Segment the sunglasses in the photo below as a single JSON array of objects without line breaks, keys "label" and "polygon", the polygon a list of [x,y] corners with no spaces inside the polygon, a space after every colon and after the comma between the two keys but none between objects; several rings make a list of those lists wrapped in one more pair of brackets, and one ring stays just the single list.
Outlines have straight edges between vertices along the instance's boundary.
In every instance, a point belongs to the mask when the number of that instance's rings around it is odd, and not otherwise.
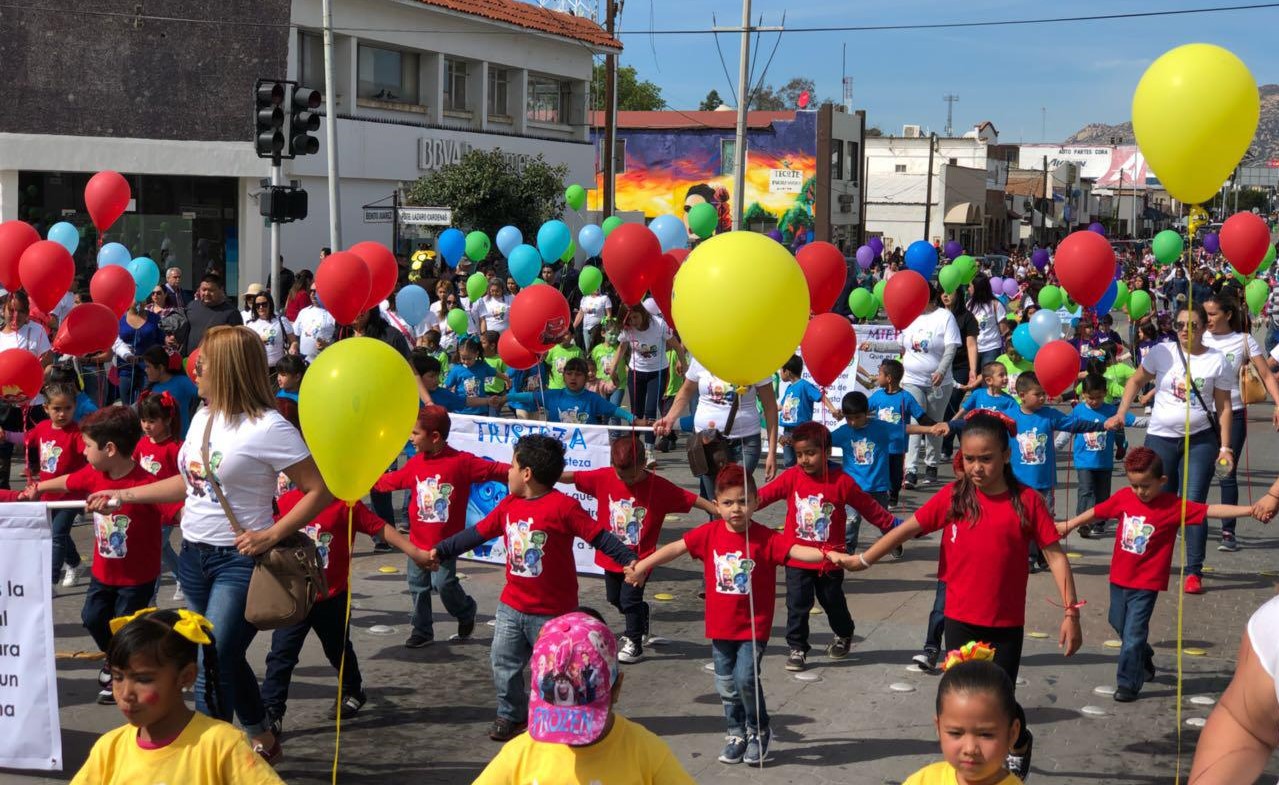
[{"label": "sunglasses", "polygon": [[1175,324],[1175,328],[1179,331],[1185,330],[1188,328],[1194,330],[1200,330],[1201,326],[1197,322],[1177,321]]},{"label": "sunglasses", "polygon": [[256,301],[253,305],[257,308],[264,308],[269,307],[270,303],[266,301]]},{"label": "sunglasses", "polygon": [[203,374],[204,367],[202,359],[196,361],[195,368],[195,374],[198,376],[202,376]]}]

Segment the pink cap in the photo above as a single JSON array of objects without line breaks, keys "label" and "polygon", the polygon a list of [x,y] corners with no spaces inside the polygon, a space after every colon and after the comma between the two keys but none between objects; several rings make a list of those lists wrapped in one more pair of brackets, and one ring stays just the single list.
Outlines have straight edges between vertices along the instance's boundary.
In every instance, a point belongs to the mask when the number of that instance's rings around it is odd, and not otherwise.
[{"label": "pink cap", "polygon": [[615,636],[603,622],[583,612],[573,612],[554,618],[545,624],[533,648],[531,661],[532,687],[529,707],[528,732],[537,741],[581,746],[597,741],[606,728],[611,702],[611,689],[617,678],[617,644]]}]

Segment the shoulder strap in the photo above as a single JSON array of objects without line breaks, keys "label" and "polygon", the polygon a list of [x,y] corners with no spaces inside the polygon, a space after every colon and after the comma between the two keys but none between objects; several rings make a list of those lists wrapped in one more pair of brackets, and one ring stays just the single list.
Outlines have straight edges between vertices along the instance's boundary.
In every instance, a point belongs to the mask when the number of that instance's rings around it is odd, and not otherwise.
[{"label": "shoulder strap", "polygon": [[1211,418],[1213,410],[1208,407],[1198,387],[1195,383],[1189,364],[1188,359],[1177,338],[1172,342],[1176,347],[1179,356],[1185,369],[1186,378],[1189,380],[1189,385],[1195,396],[1206,414]]},{"label": "shoulder strap", "polygon": [[734,390],[733,400],[730,406],[729,412],[723,433],[726,437],[731,438],[731,433],[735,419],[739,409],[741,394]]},{"label": "shoulder strap", "polygon": [[216,497],[234,532],[238,535],[244,532],[226,498],[221,485],[211,464],[210,455],[210,441],[214,418],[214,412],[210,411],[207,418],[201,445],[201,453],[205,478],[212,495]]}]

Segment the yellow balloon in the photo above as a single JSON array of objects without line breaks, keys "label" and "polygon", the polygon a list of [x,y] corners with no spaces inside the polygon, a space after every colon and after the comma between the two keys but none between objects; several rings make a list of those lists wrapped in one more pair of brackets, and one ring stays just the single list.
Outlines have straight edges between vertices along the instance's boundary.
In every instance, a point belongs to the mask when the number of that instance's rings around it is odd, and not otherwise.
[{"label": "yellow balloon", "polygon": [[340,341],[321,352],[304,377],[299,394],[299,416],[306,441],[328,487],[337,498],[352,503],[362,498],[405,446],[418,412],[417,384],[408,362],[388,344],[372,338],[356,337]]},{"label": "yellow balloon", "polygon": [[733,384],[746,386],[768,378],[794,353],[804,333],[809,315],[809,294],[806,280],[795,259],[784,247],[764,235],[747,231],[735,231],[714,236],[693,250],[675,277],[672,298],[673,317],[681,338],[693,356],[714,375]]},{"label": "yellow balloon", "polygon": [[1259,118],[1259,93],[1256,82],[1246,65],[1227,49],[1208,44],[1189,44],[1173,49],[1158,58],[1144,73],[1133,96],[1132,118],[1135,136],[1143,155],[1160,182],[1175,199],[1191,204],[1205,203],[1218,191],[1245,154],[1254,137]]}]

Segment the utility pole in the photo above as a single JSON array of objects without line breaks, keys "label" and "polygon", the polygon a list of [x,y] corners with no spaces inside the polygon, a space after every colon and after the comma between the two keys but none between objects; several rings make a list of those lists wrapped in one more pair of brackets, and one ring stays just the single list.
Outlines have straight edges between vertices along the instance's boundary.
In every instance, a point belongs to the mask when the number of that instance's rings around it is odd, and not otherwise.
[{"label": "utility pole", "polygon": [[1052,195],[1052,191],[1049,184],[1048,165],[1048,157],[1045,155],[1042,160],[1043,174],[1043,187],[1045,202],[1041,216],[1041,224],[1043,239],[1046,244],[1048,213],[1053,204]]},{"label": "utility pole", "polygon": [[936,133],[930,133],[929,138],[929,153],[928,168],[926,184],[926,194],[923,239],[928,242],[930,234],[931,213],[933,186],[932,188],[934,160],[934,155],[936,144]]},{"label": "utility pole", "polygon": [[945,137],[949,138],[953,137],[953,104],[959,101],[959,96],[952,94],[947,94],[942,99],[948,104],[947,115],[947,120],[944,132]]},{"label": "utility pole", "polygon": [[[605,58],[606,71],[605,78],[604,156],[602,218],[607,218],[613,215],[615,198],[616,109],[617,100],[616,87],[617,55],[611,51]],[[616,0],[606,0],[605,29],[611,38],[615,35],[616,17],[619,9]]]},{"label": "utility pole", "polygon": [[750,59],[750,36],[751,32],[780,31],[781,27],[752,27],[750,23],[751,0],[742,0],[742,25],[737,30],[716,28],[713,32],[741,32],[741,49],[739,67],[738,101],[734,157],[734,179],[732,229],[736,231],[742,228],[742,220],[746,196],[745,189],[745,181],[747,154],[747,122],[751,91],[749,69]]},{"label": "utility pole", "polygon": [[[327,142],[327,161],[329,225],[329,247],[335,252],[342,249],[341,235],[339,187],[338,148],[336,133],[336,90],[333,51],[333,38],[331,4],[332,0],[323,0],[323,34],[325,81],[324,95],[325,99],[325,118]],[[274,268],[280,263],[278,254],[273,256],[273,270],[277,276],[273,280],[279,281],[279,271]],[[398,253],[397,247],[392,253]]]}]

